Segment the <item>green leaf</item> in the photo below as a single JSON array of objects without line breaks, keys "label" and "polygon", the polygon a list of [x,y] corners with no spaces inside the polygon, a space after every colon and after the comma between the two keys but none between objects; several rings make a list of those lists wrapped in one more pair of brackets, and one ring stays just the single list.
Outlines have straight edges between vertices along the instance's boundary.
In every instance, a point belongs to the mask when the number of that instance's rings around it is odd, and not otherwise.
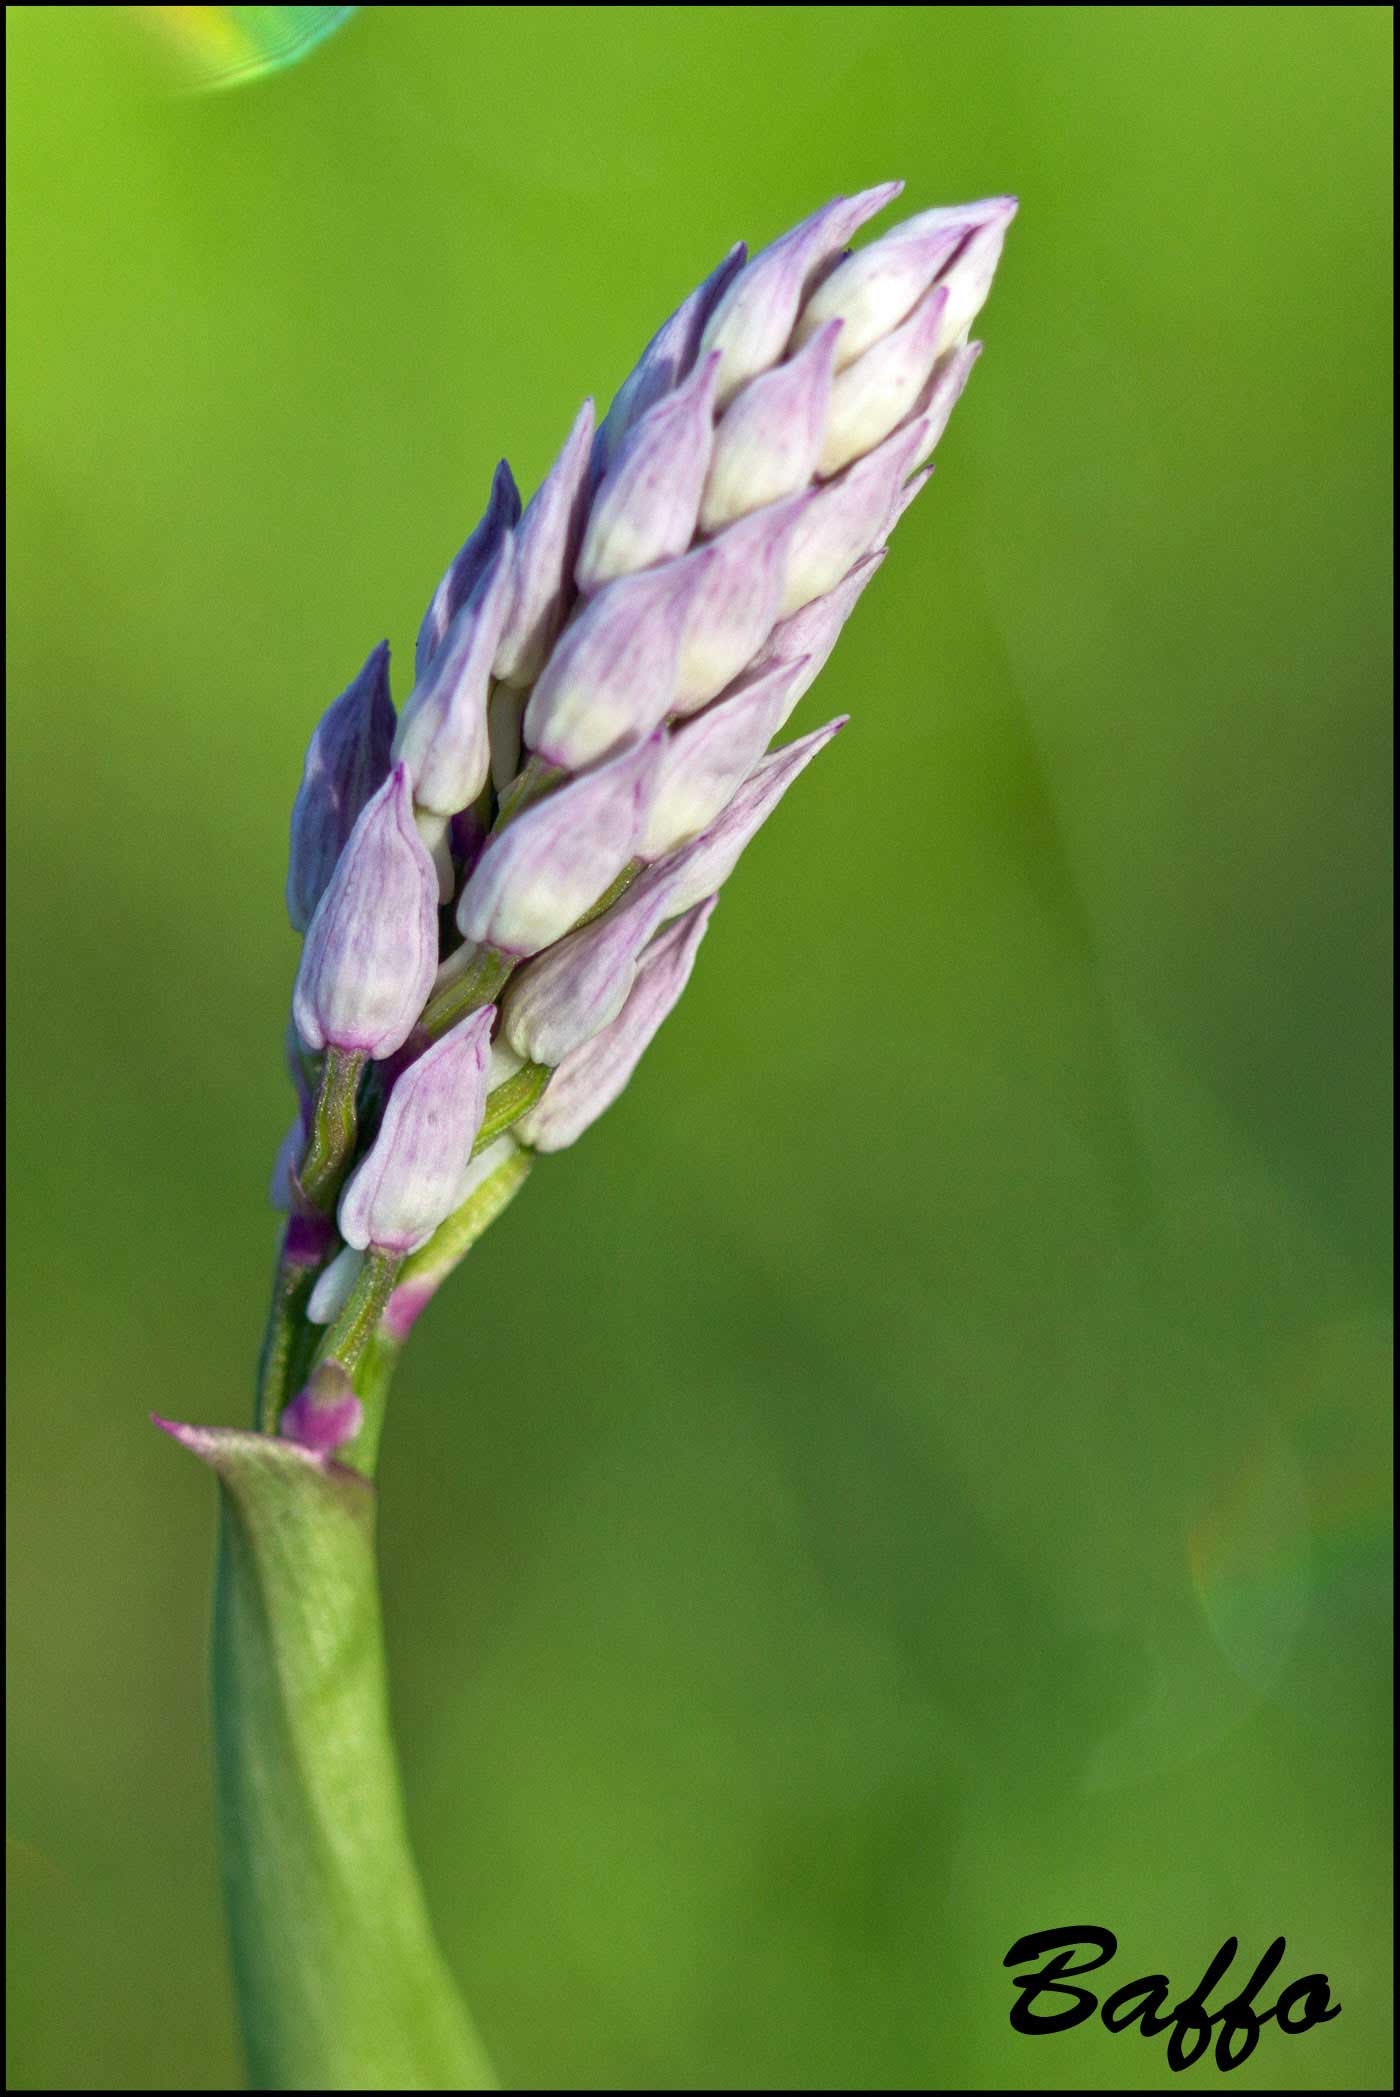
[{"label": "green leaf", "polygon": [[408,1842],[390,1734],[376,1573],[374,1487],[356,1472],[265,1434],[160,1424],[216,1471],[221,1489],[221,1530],[215,1600],[213,1670],[219,1791],[236,1984],[253,2088],[272,2090],[481,2090],[496,2087],[435,1942]]}]

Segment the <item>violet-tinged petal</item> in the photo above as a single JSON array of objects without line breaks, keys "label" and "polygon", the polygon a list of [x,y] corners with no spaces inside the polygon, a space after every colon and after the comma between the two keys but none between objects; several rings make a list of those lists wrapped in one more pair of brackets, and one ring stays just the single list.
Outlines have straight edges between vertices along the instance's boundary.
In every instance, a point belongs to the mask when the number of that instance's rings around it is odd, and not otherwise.
[{"label": "violet-tinged petal", "polygon": [[306,1306],[305,1317],[309,1323],[323,1326],[331,1324],[349,1299],[364,1263],[365,1253],[355,1248],[344,1245],[318,1276]]},{"label": "violet-tinged petal", "polygon": [[653,862],[703,830],[715,819],[764,753],[771,738],[791,710],[789,690],[806,668],[802,661],[785,661],[751,674],[704,711],[671,732],[663,751],[657,785],[636,856]]},{"label": "violet-tinged petal", "polygon": [[839,319],[843,324],[834,359],[837,372],[865,353],[906,318],[979,220],[957,212],[935,211],[911,219],[840,261],[810,294],[795,327],[794,340],[800,347],[822,328]]},{"label": "violet-tinged petal", "polygon": [[669,909],[679,912],[720,889],[744,850],[799,774],[847,722],[844,715],[761,759],[713,824],[697,838],[657,862],[638,878],[636,888],[646,894],[653,886],[667,889]]},{"label": "violet-tinged petal", "polygon": [[460,607],[403,710],[394,742],[394,757],[407,767],[416,805],[446,819],[474,803],[490,773],[487,701],[493,660],[512,596],[513,537],[505,531],[469,597]]},{"label": "violet-tinged petal", "polygon": [[881,443],[913,409],[934,368],[948,293],[946,286],[934,286],[904,322],[836,376],[833,384],[819,463],[821,475],[828,478]]},{"label": "violet-tinged petal", "polygon": [[895,493],[919,449],[923,427],[917,423],[896,431],[884,443],[815,493],[798,524],[789,549],[786,582],[779,613],[784,618],[832,588],[881,537]]},{"label": "violet-tinged petal", "polygon": [[658,330],[614,398],[595,440],[593,477],[595,485],[616,455],[626,435],[656,401],[673,389],[691,372],[699,346],[701,333],[716,303],[746,260],[747,247],[740,241]]},{"label": "violet-tinged petal", "polygon": [[360,815],[307,931],[293,999],[293,1015],[300,1038],[314,1051],[329,1045],[381,1059],[395,1051],[408,1036],[431,987],[437,960],[437,879],[432,860],[415,827],[407,770],[399,764]]},{"label": "violet-tinged petal", "polygon": [[503,458],[496,467],[485,514],[443,576],[420,625],[415,654],[415,683],[421,680],[429,662],[461,606],[466,602],[496,552],[501,538],[518,523],[521,513],[521,499],[508,463]]},{"label": "violet-tinged petal", "polygon": [[495,1006],[487,1006],[465,1017],[401,1074],[386,1103],[380,1127],[370,1151],[351,1175],[339,1199],[338,1224],[347,1246],[403,1255],[422,1245],[451,1211],[485,1111],[486,1079]]},{"label": "violet-tinged petal", "polygon": [[841,324],[835,321],[795,357],[753,380],[728,407],[717,427],[699,515],[700,528],[708,534],[761,507],[793,495],[808,485],[817,467],[828,417],[833,355]]},{"label": "violet-tinged petal", "polygon": [[552,764],[576,771],[646,736],[672,707],[678,651],[694,599],[704,582],[713,554],[704,551],[608,584],[578,611],[559,639],[531,695],[524,717],[525,742]]},{"label": "violet-tinged petal", "polygon": [[363,1421],[363,1408],[341,1363],[329,1359],[317,1367],[307,1385],[286,1405],[279,1423],[279,1435],[324,1460],[355,1438]]},{"label": "violet-tinged petal", "polygon": [[520,1142],[542,1152],[558,1151],[573,1143],[620,1095],[644,1052],[684,990],[716,900],[712,895],[655,937],[642,956],[628,999],[615,1020],[571,1055],[556,1070],[539,1102],[515,1125],[514,1133]]},{"label": "violet-tinged petal", "polygon": [[661,887],[642,897],[629,890],[598,919],[558,941],[515,976],[502,1003],[502,1029],[509,1046],[525,1060],[552,1067],[560,1065],[569,1054],[611,1022],[621,1008],[632,985],[638,956],[666,913],[667,893]]},{"label": "violet-tinged petal", "polygon": [[679,648],[671,706],[674,713],[691,714],[727,687],[746,668],[768,636],[778,615],[787,572],[789,549],[808,505],[820,498],[810,490],[783,503],[770,505],[730,525],[706,548],[687,556],[684,564],[709,563],[692,601]]},{"label": "violet-tinged petal", "polygon": [[579,589],[589,594],[609,582],[680,554],[692,542],[711,452],[714,385],[719,355],[704,357],[689,378],[661,399],[634,425],[593,498],[575,571]]},{"label": "violet-tinged petal", "polygon": [[634,855],[653,789],[663,737],[660,731],[620,756],[564,785],[516,818],[487,845],[460,899],[456,920],[465,939],[522,958],[536,953],[563,935],[602,894]]},{"label": "violet-tinged petal", "polygon": [[815,681],[833,651],[842,628],[863,591],[884,558],[883,548],[861,559],[833,589],[815,599],[773,629],[755,667],[763,668],[772,663],[800,664],[785,695],[783,707],[773,733],[782,727]]},{"label": "violet-tinged petal", "polygon": [[573,573],[588,510],[590,457],[593,439],[594,409],[592,399],[585,401],[554,465],[526,508],[515,535],[514,596],[497,649],[493,674],[509,686],[528,687],[534,680],[573,602]]},{"label": "violet-tinged petal", "polygon": [[722,351],[717,398],[723,408],[746,383],[778,361],[785,351],[806,292],[815,275],[863,223],[898,194],[903,185],[892,182],[848,198],[837,197],[756,255],[730,284],[707,321],[701,340],[702,348]]},{"label": "violet-tinged petal", "polygon": [[293,929],[304,934],[358,815],[387,775],[396,720],[388,680],[389,647],[385,641],[374,649],[356,678],[328,708],[313,731],[292,812],[286,902]]},{"label": "violet-tinged petal", "polygon": [[948,287],[949,301],[943,317],[940,348],[946,349],[961,343],[988,297],[1002,251],[1007,230],[1019,206],[1016,197],[1007,196],[988,200],[984,207],[963,207],[978,210],[984,215],[950,262],[940,272],[939,281]]}]

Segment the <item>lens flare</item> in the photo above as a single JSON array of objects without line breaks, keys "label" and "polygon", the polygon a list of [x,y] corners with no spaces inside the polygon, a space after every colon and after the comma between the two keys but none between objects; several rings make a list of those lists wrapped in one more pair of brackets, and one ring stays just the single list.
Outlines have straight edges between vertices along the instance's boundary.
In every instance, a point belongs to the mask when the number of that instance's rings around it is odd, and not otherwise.
[{"label": "lens flare", "polygon": [[358,10],[354,7],[206,6],[147,6],[129,10],[160,42],[176,70],[182,85],[190,92],[207,92],[234,87],[301,61]]}]

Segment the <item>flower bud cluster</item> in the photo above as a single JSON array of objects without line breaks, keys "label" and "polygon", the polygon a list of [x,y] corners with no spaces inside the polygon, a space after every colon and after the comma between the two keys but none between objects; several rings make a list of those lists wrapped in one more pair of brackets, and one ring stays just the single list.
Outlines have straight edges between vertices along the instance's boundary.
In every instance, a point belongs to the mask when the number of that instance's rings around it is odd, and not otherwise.
[{"label": "flower bud cluster", "polygon": [[339,1194],[339,1234],[351,1251],[407,1256],[452,1212],[484,1120],[493,1053],[553,1072],[513,1129],[514,1140],[542,1152],[570,1145],[617,1096],[687,980],[721,885],[774,805],[842,721],[769,750],[825,663],[914,494],[979,351],[968,332],[989,291],[1015,199],[923,212],[852,251],[851,238],[899,192],[892,183],[828,203],[752,258],[736,246],[655,335],[599,425],[586,401],[542,485],[524,509],[508,465],[498,465],[484,516],[439,583],[418,632],[412,689],[396,722],[381,648],[316,729],[294,813],[287,905],[304,942],[293,1016],[306,1051],[378,1064],[367,1098],[381,1118]]}]

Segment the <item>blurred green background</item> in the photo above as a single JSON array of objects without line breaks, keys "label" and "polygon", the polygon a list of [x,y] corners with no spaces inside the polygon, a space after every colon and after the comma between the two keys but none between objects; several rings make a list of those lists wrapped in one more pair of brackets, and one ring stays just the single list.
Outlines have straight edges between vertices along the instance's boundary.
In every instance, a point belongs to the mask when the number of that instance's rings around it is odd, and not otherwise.
[{"label": "blurred green background", "polygon": [[215,98],[173,99],[120,9],[10,8],[11,62],[11,2087],[225,2089],[238,2078],[213,1851],[204,1650],[215,1492],[144,1417],[243,1422],[275,1236],[264,1185],[290,1107],[279,1044],[296,951],[280,905],[286,818],[309,726],[384,633],[403,675],[420,610],[506,451],[528,493],[588,390],[607,398],[656,324],[737,235],[760,243],[833,192],[902,174],[908,211],[1014,188],[1023,204],[981,332],[989,349],[888,563],[795,726],[855,715],[734,876],[685,1002],[615,1111],[535,1181],[424,1321],[395,1393],[383,1482],[383,1544],[397,1711],[413,1822],[445,1944],[508,2082],[518,2087],[1168,2088],[1161,2038],[1014,2035],[1003,1953],[1023,1931],[1089,1920],[1119,1933],[1112,1985],[1159,1968],[1185,1989],[1228,1933],[1331,1977],[1342,2017],[1300,2039],[1267,2030],[1240,2088],[1388,2089],[1387,1665],[1390,11],[1378,8],[369,8],[298,69]]}]

